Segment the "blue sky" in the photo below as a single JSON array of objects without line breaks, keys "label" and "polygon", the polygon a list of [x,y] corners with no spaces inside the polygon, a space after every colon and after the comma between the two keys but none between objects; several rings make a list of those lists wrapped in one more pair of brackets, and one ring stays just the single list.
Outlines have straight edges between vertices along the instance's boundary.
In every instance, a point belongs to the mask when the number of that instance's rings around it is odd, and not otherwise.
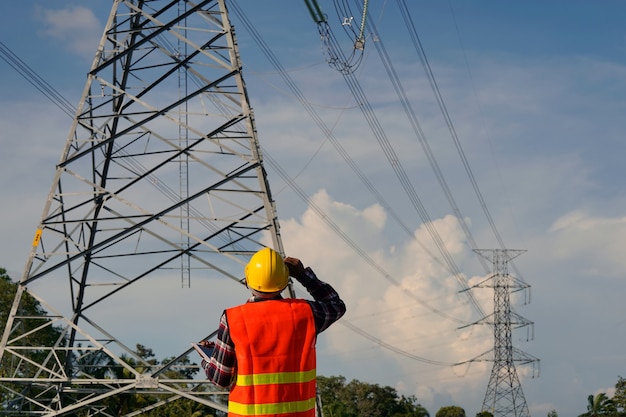
[{"label": "blue sky", "polygon": [[[626,4],[618,1],[482,2],[409,1],[411,15],[459,139],[491,215],[508,248],[528,250],[514,261],[516,268],[532,287],[531,304],[516,300],[515,311],[534,322],[534,340],[527,342],[526,332],[514,333],[514,345],[541,360],[541,376],[532,378],[532,369],[517,368],[532,416],[544,416],[554,408],[563,417],[586,412],[586,395],[611,391],[619,376],[626,376],[625,259],[626,228],[623,156],[626,152],[626,31],[623,26]],[[237,1],[292,78],[347,151],[415,235],[407,236],[368,192],[296,100],[241,24],[235,20],[246,80],[262,146],[336,224],[394,276],[400,285],[391,285],[360,258],[269,168],[269,180],[276,199],[286,252],[300,258],[340,291],[349,306],[346,320],[391,345],[419,357],[446,363],[463,362],[489,349],[493,342],[488,331],[478,326],[463,330],[406,296],[406,290],[455,317],[477,320],[455,281],[431,255],[434,246],[340,75],[325,63],[316,28],[301,1]],[[20,275],[72,120],[4,62],[0,60],[0,189],[4,197],[0,219],[0,263],[16,280]],[[0,28],[0,40],[72,103],[77,103],[111,5],[109,1],[25,1],[4,4]],[[414,394],[433,416],[441,405],[460,405],[472,416],[481,408],[491,365],[438,366],[400,356],[337,324],[319,338],[319,373],[393,386],[404,394]],[[394,2],[371,2],[370,14],[447,182],[480,248],[499,247],[465,172]],[[470,284],[485,277],[413,133],[369,37],[363,62],[355,74],[440,235]],[[195,323],[170,314],[156,317],[174,331],[167,335],[130,335],[129,345],[144,341],[162,358],[186,347],[195,327],[213,328],[221,309],[246,298],[239,288],[208,288],[200,275],[194,278],[194,294],[181,289],[177,278],[155,285],[148,301],[130,291],[112,321],[160,301],[180,302],[181,314],[202,315]],[[485,288],[475,294],[489,312],[491,295]],[[211,306],[195,312],[198,295]],[[318,1],[330,16],[333,2]]]}]

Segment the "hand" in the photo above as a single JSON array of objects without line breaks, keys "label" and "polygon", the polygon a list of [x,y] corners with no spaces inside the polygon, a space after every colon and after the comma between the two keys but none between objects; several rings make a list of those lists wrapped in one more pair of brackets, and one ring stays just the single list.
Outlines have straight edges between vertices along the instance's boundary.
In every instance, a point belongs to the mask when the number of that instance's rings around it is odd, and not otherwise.
[{"label": "hand", "polygon": [[298,278],[304,275],[304,271],[305,269],[302,263],[299,259],[290,257],[286,257],[284,260],[285,265],[287,266],[289,271],[289,275],[295,278]]},{"label": "hand", "polygon": [[202,340],[204,341],[199,342],[200,345],[206,348],[214,348],[215,344],[215,342],[206,340]]}]

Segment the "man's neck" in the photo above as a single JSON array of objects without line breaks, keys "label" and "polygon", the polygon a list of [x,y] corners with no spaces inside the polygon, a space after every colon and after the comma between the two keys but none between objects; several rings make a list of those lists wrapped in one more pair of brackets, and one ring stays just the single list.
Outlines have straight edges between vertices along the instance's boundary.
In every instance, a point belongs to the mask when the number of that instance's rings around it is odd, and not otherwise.
[{"label": "man's neck", "polygon": [[251,301],[257,302],[258,301],[264,301],[271,300],[282,299],[282,297],[281,292],[268,293],[264,293],[252,290],[252,297]]}]

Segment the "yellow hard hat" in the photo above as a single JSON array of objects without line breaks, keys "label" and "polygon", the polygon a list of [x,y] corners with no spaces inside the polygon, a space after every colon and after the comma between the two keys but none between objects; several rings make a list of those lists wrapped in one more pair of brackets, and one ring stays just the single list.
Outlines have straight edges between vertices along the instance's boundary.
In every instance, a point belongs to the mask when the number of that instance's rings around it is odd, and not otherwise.
[{"label": "yellow hard hat", "polygon": [[269,293],[282,291],[287,286],[289,277],[289,271],[282,258],[277,252],[270,248],[263,248],[254,254],[245,268],[245,272],[246,282],[249,288],[256,291]]}]

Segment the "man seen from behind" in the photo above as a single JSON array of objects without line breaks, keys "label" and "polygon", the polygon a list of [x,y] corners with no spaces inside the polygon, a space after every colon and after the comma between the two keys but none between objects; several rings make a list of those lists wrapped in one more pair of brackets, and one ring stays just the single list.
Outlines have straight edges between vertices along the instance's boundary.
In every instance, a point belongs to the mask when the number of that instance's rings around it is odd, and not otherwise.
[{"label": "man seen from behind", "polygon": [[[245,268],[246,283],[252,295],[245,304],[227,309],[222,315],[211,360],[202,362],[207,378],[220,387],[230,389],[228,404],[229,417],[249,416],[314,417],[316,393],[316,356],[315,347],[317,335],[343,316],[346,310],[344,303],[332,286],[318,279],[310,267],[305,268],[299,259],[288,257],[284,259],[272,248],[264,248],[254,254]],[[293,277],[306,288],[313,300],[283,298],[281,293],[289,284],[289,276]],[[204,341],[205,346],[213,346],[213,342]]]}]

